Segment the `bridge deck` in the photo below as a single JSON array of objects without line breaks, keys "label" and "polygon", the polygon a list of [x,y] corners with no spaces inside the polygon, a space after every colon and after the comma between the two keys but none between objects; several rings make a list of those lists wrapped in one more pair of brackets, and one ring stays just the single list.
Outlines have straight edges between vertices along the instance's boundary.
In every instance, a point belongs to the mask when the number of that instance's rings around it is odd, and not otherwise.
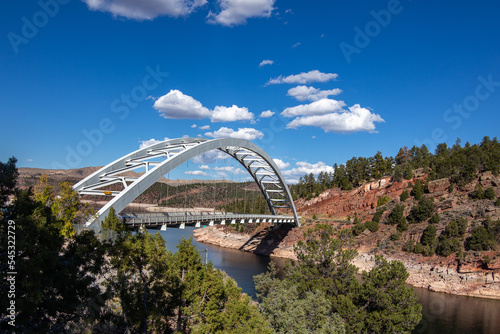
[{"label": "bridge deck", "polygon": [[233,224],[257,223],[266,222],[277,224],[295,224],[295,220],[294,216],[282,215],[241,214],[228,212],[185,212],[181,213],[173,212],[167,213],[149,213],[129,214],[119,215],[118,217],[125,220],[126,225],[133,228],[137,227],[154,228],[162,226],[196,225]]}]

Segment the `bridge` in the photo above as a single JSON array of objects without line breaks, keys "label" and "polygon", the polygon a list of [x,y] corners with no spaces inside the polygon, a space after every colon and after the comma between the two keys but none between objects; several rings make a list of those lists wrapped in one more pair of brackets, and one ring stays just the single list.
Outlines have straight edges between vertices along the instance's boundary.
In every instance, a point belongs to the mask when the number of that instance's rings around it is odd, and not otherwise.
[{"label": "bridge", "polygon": [[205,226],[212,226],[215,224],[219,224],[223,225],[230,224],[264,223],[281,224],[290,224],[294,223],[294,217],[285,215],[242,214],[229,212],[200,212],[196,211],[188,212],[162,213],[143,213],[119,215],[131,229],[143,228],[154,229],[159,228],[164,231],[167,227],[178,227],[182,229],[187,225],[198,227]]},{"label": "bridge", "polygon": [[[109,214],[111,206],[118,214],[135,199],[157,181],[172,170],[197,156],[212,150],[218,150],[227,154],[241,164],[248,172],[258,186],[273,217],[277,223],[289,223],[296,226],[301,226],[292,197],[281,172],[275,162],[266,152],[256,145],[246,140],[231,138],[212,139],[198,138],[177,138],[163,141],[130,153],[110,163],[74,185],[74,189],[81,195],[93,195],[112,196],[111,200],[105,204],[84,226],[100,233],[102,220]],[[220,223],[239,219],[248,222],[255,222],[270,219],[267,215],[244,217],[236,215],[212,220]],[[203,217],[190,217],[186,214],[182,222],[182,215],[175,218],[175,224],[195,223],[196,219],[204,221]],[[130,176],[129,172],[141,169],[145,172],[139,177]],[[277,210],[291,210],[291,216],[280,215]],[[122,190],[110,190],[112,185],[120,185]],[[152,223],[160,225],[159,215],[158,221]],[[126,221],[130,224],[135,224],[135,221]]]}]

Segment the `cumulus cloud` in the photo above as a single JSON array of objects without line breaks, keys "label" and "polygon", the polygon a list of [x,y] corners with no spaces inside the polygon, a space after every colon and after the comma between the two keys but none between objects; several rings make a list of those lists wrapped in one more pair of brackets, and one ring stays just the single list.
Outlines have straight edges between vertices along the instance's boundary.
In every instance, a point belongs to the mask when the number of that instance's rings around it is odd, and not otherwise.
[{"label": "cumulus cloud", "polygon": [[166,137],[162,140],[157,140],[153,138],[148,140],[142,141],[140,141],[140,149],[142,149],[155,144],[159,143],[163,141],[170,140],[168,139],[170,138]]},{"label": "cumulus cloud", "polygon": [[281,114],[285,117],[306,116],[321,115],[328,114],[334,112],[338,112],[342,110],[342,106],[343,107],[347,105],[342,101],[324,98],[320,100],[307,104],[300,105],[293,107],[286,108]]},{"label": "cumulus cloud", "polygon": [[208,170],[211,168],[207,165],[202,165],[201,164],[200,169]]},{"label": "cumulus cloud", "polygon": [[185,171],[184,173],[189,175],[202,176],[208,176],[208,173],[205,172],[200,170],[195,170],[193,171]]},{"label": "cumulus cloud", "polygon": [[142,20],[151,20],[159,16],[164,16],[164,15],[172,17],[187,16],[193,12],[198,8],[206,4],[207,0],[143,0],[139,1],[125,0],[83,0],[87,5],[90,10],[93,10],[112,13],[114,17],[124,17],[129,19]]},{"label": "cumulus cloud", "polygon": [[[212,150],[203,153],[193,158],[193,162],[197,164],[204,164],[204,165],[213,163],[219,160],[223,160],[231,157],[227,154],[219,150]],[[208,169],[206,168],[201,168],[200,166],[200,169]]]},{"label": "cumulus cloud", "polygon": [[233,138],[249,140],[260,139],[265,135],[262,132],[253,128],[240,128],[236,131],[233,129],[225,127],[221,127],[219,130],[212,132],[208,132],[204,134],[208,137],[217,138]]},{"label": "cumulus cloud", "polygon": [[329,173],[334,171],[334,168],[325,164],[324,162],[320,161],[314,164],[302,161],[298,161],[293,169],[281,171],[288,184],[298,183],[300,178],[307,174],[313,173],[316,177],[321,172],[327,172]]},{"label": "cumulus cloud", "polygon": [[246,174],[246,171],[243,170],[239,168],[237,168],[233,166],[226,166],[222,167],[215,167],[214,170],[219,172],[223,172],[231,173],[235,175],[239,175]]},{"label": "cumulus cloud", "polygon": [[270,17],[274,7],[275,0],[218,0],[218,3],[221,10],[218,14],[210,11],[207,17],[207,22],[227,26],[246,24],[248,18],[261,17]]},{"label": "cumulus cloud", "polygon": [[268,111],[263,111],[259,116],[259,117],[264,118],[268,118],[272,117],[275,113],[270,110],[266,110]]},{"label": "cumulus cloud", "polygon": [[231,106],[233,107],[217,106],[215,107],[210,117],[212,122],[220,122],[243,121],[252,121],[254,116],[253,113],[249,112],[247,108],[243,107],[239,107],[235,105]]},{"label": "cumulus cloud", "polygon": [[301,126],[313,126],[322,128],[325,132],[348,133],[356,132],[360,131],[375,132],[375,122],[384,122],[380,115],[372,113],[368,109],[360,107],[359,103],[349,108],[349,112],[343,109],[336,112],[325,114],[309,114],[313,116],[304,116],[296,118],[286,125],[287,128],[297,128]]},{"label": "cumulus cloud", "polygon": [[280,75],[279,77],[271,79],[267,82],[267,85],[274,84],[280,84],[284,83],[291,84],[306,84],[314,82],[327,82],[331,80],[335,80],[339,75],[335,73],[324,73],[317,70],[313,70],[308,72],[303,72],[299,74],[287,76],[284,77]]},{"label": "cumulus cloud", "polygon": [[270,65],[274,64],[274,61],[273,60],[265,59],[267,60],[262,60],[260,64],[259,63],[259,67],[262,67],[266,65]]},{"label": "cumulus cloud", "polygon": [[210,129],[210,125],[206,125],[204,126],[200,126],[199,129],[202,130],[209,130]]},{"label": "cumulus cloud", "polygon": [[198,101],[188,95],[183,94],[180,90],[170,90],[170,92],[156,100],[153,106],[159,112],[161,116],[167,119],[202,119],[210,116],[211,112]]},{"label": "cumulus cloud", "polygon": [[[163,117],[167,119],[197,119],[210,118],[212,122],[250,121],[254,121],[254,114],[249,112],[248,108],[234,105],[230,107],[218,106],[211,110],[203,106],[202,103],[190,96],[185,94],[178,90],[170,90],[169,92],[156,100],[153,106],[159,113]],[[199,128],[203,130],[207,130],[211,127],[207,125]],[[196,128],[197,124],[193,124],[190,128]]]},{"label": "cumulus cloud", "polygon": [[192,128],[197,128],[197,125],[196,124],[192,124],[191,127]]},{"label": "cumulus cloud", "polygon": [[321,99],[326,98],[331,95],[339,95],[342,91],[337,88],[329,90],[321,90],[317,88],[310,86],[300,85],[295,87],[288,90],[288,95],[291,96],[300,101],[304,101],[307,100],[312,101],[316,101]]},{"label": "cumulus cloud", "polygon": [[276,164],[280,170],[282,170],[287,168],[291,165],[288,163],[283,162],[281,159],[273,159]]}]

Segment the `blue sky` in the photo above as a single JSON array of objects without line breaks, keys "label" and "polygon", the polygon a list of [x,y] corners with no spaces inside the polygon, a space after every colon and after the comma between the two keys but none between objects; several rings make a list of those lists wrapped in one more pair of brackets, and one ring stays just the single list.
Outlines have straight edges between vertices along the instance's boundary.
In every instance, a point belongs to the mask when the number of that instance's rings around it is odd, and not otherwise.
[{"label": "blue sky", "polygon": [[[22,167],[71,168],[103,165],[152,141],[185,136],[213,138],[230,136],[252,140],[279,161],[287,177],[292,182],[305,173],[331,169],[334,163],[342,163],[354,156],[370,156],[380,151],[385,155],[395,155],[400,147],[426,144],[432,151],[439,142],[455,143],[456,138],[476,144],[485,136],[499,136],[500,104],[500,26],[498,22],[500,3],[488,0],[475,5],[468,1],[357,1],[194,0],[42,0],[38,1],[3,1],[0,5],[0,110],[2,122],[0,162],[16,155]],[[198,161],[188,172],[200,171],[204,161]],[[214,167],[204,173],[196,176],[213,177]]]}]

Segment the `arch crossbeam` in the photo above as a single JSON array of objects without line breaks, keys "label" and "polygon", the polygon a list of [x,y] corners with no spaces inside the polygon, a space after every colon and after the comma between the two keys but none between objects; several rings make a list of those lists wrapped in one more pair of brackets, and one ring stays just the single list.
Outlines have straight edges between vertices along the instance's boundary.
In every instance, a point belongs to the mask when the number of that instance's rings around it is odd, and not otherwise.
[{"label": "arch crossbeam", "polygon": [[[235,159],[247,170],[259,187],[272,214],[276,215],[276,209],[286,208],[291,210],[295,219],[295,226],[301,225],[289,190],[279,169],[273,159],[258,146],[246,140],[230,138],[216,139],[211,140],[202,138],[182,138],[163,141],[131,153],[107,165],[76,184],[73,188],[81,195],[105,195],[113,197],[85,226],[100,231],[102,222],[112,206],[118,213],[158,180],[172,170],[200,154],[216,149],[226,153]],[[146,172],[139,177],[127,173],[141,168]],[[124,188],[119,191],[108,188],[118,183]]]}]

